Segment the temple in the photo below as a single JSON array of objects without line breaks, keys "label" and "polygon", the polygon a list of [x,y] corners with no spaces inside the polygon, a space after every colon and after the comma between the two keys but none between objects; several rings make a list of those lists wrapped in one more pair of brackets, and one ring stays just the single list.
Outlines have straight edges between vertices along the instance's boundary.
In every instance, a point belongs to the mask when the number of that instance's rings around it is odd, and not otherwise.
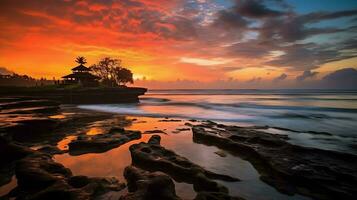
[{"label": "temple", "polygon": [[98,79],[100,78],[90,73],[91,69],[87,67],[82,64],[79,65],[79,66],[72,68],[72,74],[67,75],[62,77],[64,80],[64,84],[79,84],[85,86],[94,86],[98,85]]}]

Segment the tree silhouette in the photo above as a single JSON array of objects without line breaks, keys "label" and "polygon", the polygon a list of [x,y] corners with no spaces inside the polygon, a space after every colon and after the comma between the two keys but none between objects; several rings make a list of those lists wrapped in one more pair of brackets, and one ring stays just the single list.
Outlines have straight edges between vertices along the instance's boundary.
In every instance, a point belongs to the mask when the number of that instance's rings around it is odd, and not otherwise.
[{"label": "tree silhouette", "polygon": [[79,64],[83,65],[87,63],[86,58],[82,56],[80,56],[76,58],[75,62],[79,63]]},{"label": "tree silhouette", "polygon": [[115,74],[114,78],[115,76],[116,82],[120,85],[125,85],[127,83],[133,83],[133,74],[129,69],[123,68],[114,68],[113,71],[114,69],[113,73]]},{"label": "tree silhouette", "polygon": [[106,58],[101,59],[98,63],[91,66],[90,68],[94,74],[95,73],[101,79],[100,81],[103,85],[110,86],[117,86],[124,85],[128,83],[133,83],[133,73],[128,69],[122,66],[122,61],[118,59],[114,59],[109,57],[104,57]]}]

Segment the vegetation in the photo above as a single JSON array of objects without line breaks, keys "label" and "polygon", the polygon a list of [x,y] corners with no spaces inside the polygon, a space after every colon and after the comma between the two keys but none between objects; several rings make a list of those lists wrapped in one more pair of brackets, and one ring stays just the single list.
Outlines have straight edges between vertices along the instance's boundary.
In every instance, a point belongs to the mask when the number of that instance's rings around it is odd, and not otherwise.
[{"label": "vegetation", "polygon": [[87,63],[86,58],[82,56],[80,56],[76,58],[75,62],[77,62],[79,64],[83,65]]},{"label": "vegetation", "polygon": [[14,73],[10,75],[4,75],[0,74],[0,86],[42,86],[47,85],[54,84],[54,81],[45,79],[44,78],[38,79],[33,78],[27,75],[21,75]]},{"label": "vegetation", "polygon": [[[105,57],[95,64],[90,67],[91,73],[99,77],[100,86],[105,87],[124,87],[128,83],[133,83],[133,73],[128,69],[123,66],[121,60],[108,57]],[[10,75],[6,75],[0,74],[0,86],[16,86],[20,87],[24,86],[26,87],[33,86],[37,86],[44,87],[45,90],[51,87],[56,88],[60,88],[67,89],[81,87],[81,86],[77,84],[73,85],[66,84],[62,81],[53,79],[54,80],[48,80],[43,78],[39,79],[36,79],[26,75],[21,75],[14,73]],[[87,63],[86,57],[79,56],[74,60],[79,64],[83,65]]]},{"label": "vegetation", "polygon": [[128,69],[122,66],[122,61],[118,59],[108,58],[110,57],[105,57],[96,64],[92,65],[90,68],[94,74],[100,77],[100,82],[104,85],[113,87],[116,86],[124,86],[128,83],[133,83],[133,73]]}]

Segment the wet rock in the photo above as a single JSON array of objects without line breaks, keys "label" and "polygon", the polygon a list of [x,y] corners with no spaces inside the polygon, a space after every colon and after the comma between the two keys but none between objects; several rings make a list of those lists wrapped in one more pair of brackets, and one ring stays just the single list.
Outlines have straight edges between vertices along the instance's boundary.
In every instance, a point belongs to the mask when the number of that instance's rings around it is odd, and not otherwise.
[{"label": "wet rock", "polygon": [[30,149],[16,144],[9,141],[3,137],[0,137],[0,164],[4,164],[12,162],[18,160],[27,156],[33,153],[35,152],[31,150]]},{"label": "wet rock", "polygon": [[62,154],[67,152],[68,151],[61,150],[56,146],[46,145],[42,147],[37,150],[37,151],[48,154],[53,155],[58,154]]},{"label": "wet rock", "polygon": [[3,109],[16,109],[23,108],[40,107],[44,107],[42,106],[51,107],[58,107],[59,105],[59,103],[54,101],[48,100],[21,100],[23,101],[18,101],[3,103],[0,104],[0,107]]},{"label": "wet rock", "polygon": [[132,163],[135,165],[150,171],[161,171],[168,174],[176,180],[180,182],[185,182],[193,184],[196,191],[201,191],[220,192],[227,193],[228,189],[220,185],[216,182],[210,179],[217,179],[227,181],[239,181],[239,179],[230,176],[219,174],[206,170],[202,167],[191,162],[187,159],[174,153],[173,151],[165,149],[164,147],[160,146],[159,140],[160,136],[155,135],[151,137],[148,143],[141,142],[141,143],[130,146],[130,150],[132,158]]},{"label": "wet rock", "polygon": [[194,125],[192,124],[187,122],[183,125],[191,127]]},{"label": "wet rock", "polygon": [[16,173],[16,177],[18,182],[18,185],[24,188],[29,189],[42,189],[50,185],[59,180],[63,179],[68,178],[72,175],[70,170],[66,168],[62,165],[58,163],[54,162],[50,156],[46,154],[34,154],[17,162],[16,169],[15,168]]},{"label": "wet rock", "polygon": [[216,154],[221,157],[226,157],[227,155],[225,151],[220,150],[220,151],[213,152]]},{"label": "wet rock", "polygon": [[133,140],[140,139],[142,134],[138,131],[128,131],[121,128],[112,128],[108,133],[104,134],[90,136],[88,135],[82,135],[77,138],[77,140],[72,141],[68,144],[69,148],[69,153],[72,155],[79,155],[87,153],[101,153],[120,146],[121,145]]},{"label": "wet rock", "polygon": [[176,128],[176,130],[172,132],[174,133],[178,133],[192,130],[189,128]]},{"label": "wet rock", "polygon": [[124,183],[120,183],[115,177],[103,177],[105,178],[100,177],[96,177],[76,176],[72,176],[68,181],[69,185],[70,185],[75,188],[80,188],[93,196],[98,196],[110,191],[119,191],[125,188],[125,184]]},{"label": "wet rock", "polygon": [[43,106],[39,107],[34,107],[26,108],[10,109],[4,110],[0,113],[3,114],[51,114],[56,112],[60,109],[59,108],[58,106]]},{"label": "wet rock", "polygon": [[128,189],[129,193],[126,195],[121,197],[120,200],[146,200],[150,199],[177,200],[181,199],[176,195],[175,186],[173,182],[169,176],[160,172],[150,172],[131,166],[125,168],[124,173],[124,177],[126,178],[128,185]]},{"label": "wet rock", "polygon": [[305,195],[311,196],[317,199],[336,199],[340,198],[347,199],[353,199],[357,194],[357,160],[357,156],[353,155],[319,149],[296,146],[288,143],[285,138],[278,135],[268,134],[264,132],[238,127],[221,125],[219,130],[215,124],[211,123],[209,124],[197,125],[193,126],[193,138],[194,142],[209,145],[214,145],[218,147],[229,151],[233,154],[237,155],[251,162],[259,172],[262,180],[272,185],[280,191],[289,194],[299,193]]},{"label": "wet rock", "polygon": [[33,119],[29,119],[17,120],[16,122],[9,126],[3,128],[6,133],[14,140],[20,142],[27,142],[42,141],[49,137],[53,136],[52,131],[57,127],[58,123],[56,120],[45,118],[31,118]]},{"label": "wet rock", "polygon": [[175,119],[165,119],[161,120],[157,120],[160,122],[180,122],[183,120]]},{"label": "wet rock", "polygon": [[199,193],[198,193],[194,200],[244,200],[244,199],[240,197],[236,197],[228,196],[230,195],[224,193],[210,192],[201,192]]},{"label": "wet rock", "polygon": [[12,143],[4,138],[0,136],[0,186],[5,184],[11,181],[11,179],[14,173],[14,169],[15,163],[16,161],[34,153],[35,152],[25,147]]},{"label": "wet rock", "polygon": [[155,144],[160,145],[161,139],[162,138],[158,135],[154,135],[149,139],[148,143],[151,144]]},{"label": "wet rock", "polygon": [[167,134],[167,133],[161,130],[157,130],[159,129],[155,130],[148,130],[143,133],[144,134]]},{"label": "wet rock", "polygon": [[60,164],[53,161],[49,155],[38,153],[36,153],[21,160],[17,163],[15,172],[18,186],[16,189],[16,195],[18,199],[74,199],[78,200],[91,199],[106,192],[115,190],[118,191],[124,188],[124,185],[114,178],[91,178],[80,176],[72,176],[71,171]]}]

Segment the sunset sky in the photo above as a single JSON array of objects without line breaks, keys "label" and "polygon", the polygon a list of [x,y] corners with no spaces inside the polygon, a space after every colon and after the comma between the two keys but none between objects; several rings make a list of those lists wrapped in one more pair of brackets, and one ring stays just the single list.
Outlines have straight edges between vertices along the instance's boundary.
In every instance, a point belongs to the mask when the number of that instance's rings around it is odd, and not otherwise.
[{"label": "sunset sky", "polygon": [[97,62],[100,58],[108,56],[122,59],[124,64],[133,71],[137,85],[153,88],[216,88],[295,87],[302,86],[309,81],[320,80],[340,69],[357,67],[357,0],[313,0],[309,1],[295,0],[0,0],[0,66],[2,70],[31,75],[35,77],[58,78],[69,73],[71,68],[75,66],[74,59],[78,56],[85,56],[88,61],[88,66]]}]

